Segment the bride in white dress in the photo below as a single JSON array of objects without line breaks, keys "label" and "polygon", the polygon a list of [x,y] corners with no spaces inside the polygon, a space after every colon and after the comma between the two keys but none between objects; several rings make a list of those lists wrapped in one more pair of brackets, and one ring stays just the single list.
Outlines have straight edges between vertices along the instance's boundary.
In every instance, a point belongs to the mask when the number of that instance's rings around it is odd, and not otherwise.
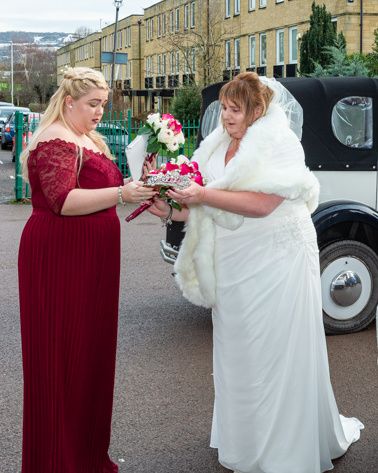
[{"label": "bride in white dress", "polygon": [[302,146],[279,103],[280,88],[270,80],[271,88],[264,85],[255,73],[243,73],[224,86],[220,94],[223,124],[205,139],[193,157],[210,183],[204,188],[194,183],[186,190],[169,192],[169,196],[186,206],[181,212],[169,209],[166,202],[156,201],[149,212],[166,218],[168,210],[173,220],[188,220],[185,237],[175,267],[179,286],[190,301],[213,309],[213,355],[215,398],[211,440],[211,446],[218,449],[219,460],[222,465],[238,473],[319,473],[333,468],[331,460],[344,454],[352,442],[358,440],[363,425],[356,419],[339,415],[330,380],[322,314],[319,264],[316,234],[310,215],[317,205],[318,181],[305,166]]}]

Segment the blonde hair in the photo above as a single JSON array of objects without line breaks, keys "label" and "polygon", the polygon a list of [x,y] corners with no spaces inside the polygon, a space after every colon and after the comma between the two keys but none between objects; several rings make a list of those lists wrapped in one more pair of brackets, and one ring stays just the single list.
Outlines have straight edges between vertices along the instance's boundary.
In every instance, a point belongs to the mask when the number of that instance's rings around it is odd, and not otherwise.
[{"label": "blonde hair", "polygon": [[[21,154],[22,169],[24,179],[28,181],[28,168],[27,164],[30,150],[34,148],[38,142],[41,135],[50,125],[59,120],[63,123],[66,128],[70,129],[64,117],[65,101],[66,97],[70,96],[75,100],[77,100],[90,92],[92,89],[97,88],[108,91],[109,89],[104,77],[101,72],[85,67],[68,68],[65,73],[62,81],[58,89],[50,99],[48,107],[44,113],[37,129],[34,133],[27,147]],[[102,135],[94,130],[92,130],[87,135],[104,154],[110,159],[114,159]],[[82,151],[79,147],[78,157],[79,161],[79,170],[81,169],[82,161]]]},{"label": "blonde hair", "polygon": [[249,127],[253,121],[254,113],[257,107],[262,107],[262,116],[265,115],[274,94],[272,90],[261,82],[258,75],[254,72],[245,72],[237,75],[230,81],[224,85],[222,87],[219,94],[220,101],[225,100],[234,102],[246,115],[246,123]]}]

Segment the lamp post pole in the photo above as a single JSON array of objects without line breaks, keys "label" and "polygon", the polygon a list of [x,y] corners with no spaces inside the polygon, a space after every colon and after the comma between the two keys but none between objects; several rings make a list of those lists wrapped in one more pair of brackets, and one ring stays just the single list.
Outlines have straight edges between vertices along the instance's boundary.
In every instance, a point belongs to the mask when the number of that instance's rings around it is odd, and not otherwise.
[{"label": "lamp post pole", "polygon": [[114,33],[113,54],[112,62],[111,75],[110,87],[111,93],[111,99],[109,102],[109,112],[111,112],[113,107],[114,91],[114,86],[115,64],[116,55],[117,43],[117,34],[119,9],[122,6],[123,0],[114,0],[114,5],[116,8],[116,15]]},{"label": "lamp post pole", "polygon": [[13,71],[14,66],[13,49],[13,41],[10,42],[11,54],[11,102],[13,105],[14,101],[14,69]]}]

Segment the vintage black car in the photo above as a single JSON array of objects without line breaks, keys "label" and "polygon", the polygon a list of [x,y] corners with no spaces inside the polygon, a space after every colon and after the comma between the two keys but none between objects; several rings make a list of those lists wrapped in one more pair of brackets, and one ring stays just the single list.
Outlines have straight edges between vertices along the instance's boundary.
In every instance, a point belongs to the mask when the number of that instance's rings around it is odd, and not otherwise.
[{"label": "vintage black car", "polygon": [[[346,333],[358,331],[368,326],[375,317],[378,300],[378,140],[378,79],[368,78],[288,78],[279,80],[294,96],[303,107],[304,117],[302,142],[305,152],[307,166],[316,174],[321,186],[320,204],[312,216],[317,231],[320,256],[324,325],[327,333]],[[202,95],[201,125],[197,144],[219,124],[220,105],[217,96],[223,83],[217,83],[204,89]],[[183,235],[183,224],[174,222],[167,230],[166,241],[161,241],[161,252],[165,261],[174,263]]]}]

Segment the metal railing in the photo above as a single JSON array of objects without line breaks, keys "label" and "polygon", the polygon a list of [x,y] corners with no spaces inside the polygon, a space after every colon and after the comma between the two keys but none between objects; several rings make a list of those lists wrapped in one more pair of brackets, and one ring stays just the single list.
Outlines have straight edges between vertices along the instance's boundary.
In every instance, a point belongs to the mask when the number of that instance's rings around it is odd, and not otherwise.
[{"label": "metal railing", "polygon": [[[97,129],[104,137],[114,157],[117,165],[125,177],[129,175],[127,162],[126,147],[137,135],[139,129],[143,126],[143,122],[135,119],[132,116],[131,110],[128,110],[126,114],[114,112],[111,114],[104,115],[102,121],[98,124]],[[22,151],[28,143],[32,134],[38,125],[39,121],[33,120],[25,122],[22,112],[16,112],[15,127],[15,196],[16,200],[21,200],[30,197],[29,188],[28,184],[23,181],[20,159],[20,155]],[[184,154],[190,158],[195,150],[199,125],[199,120],[191,120],[182,124],[185,137],[185,144],[175,154]],[[167,156],[162,152],[158,158],[158,165],[168,160]]]}]

